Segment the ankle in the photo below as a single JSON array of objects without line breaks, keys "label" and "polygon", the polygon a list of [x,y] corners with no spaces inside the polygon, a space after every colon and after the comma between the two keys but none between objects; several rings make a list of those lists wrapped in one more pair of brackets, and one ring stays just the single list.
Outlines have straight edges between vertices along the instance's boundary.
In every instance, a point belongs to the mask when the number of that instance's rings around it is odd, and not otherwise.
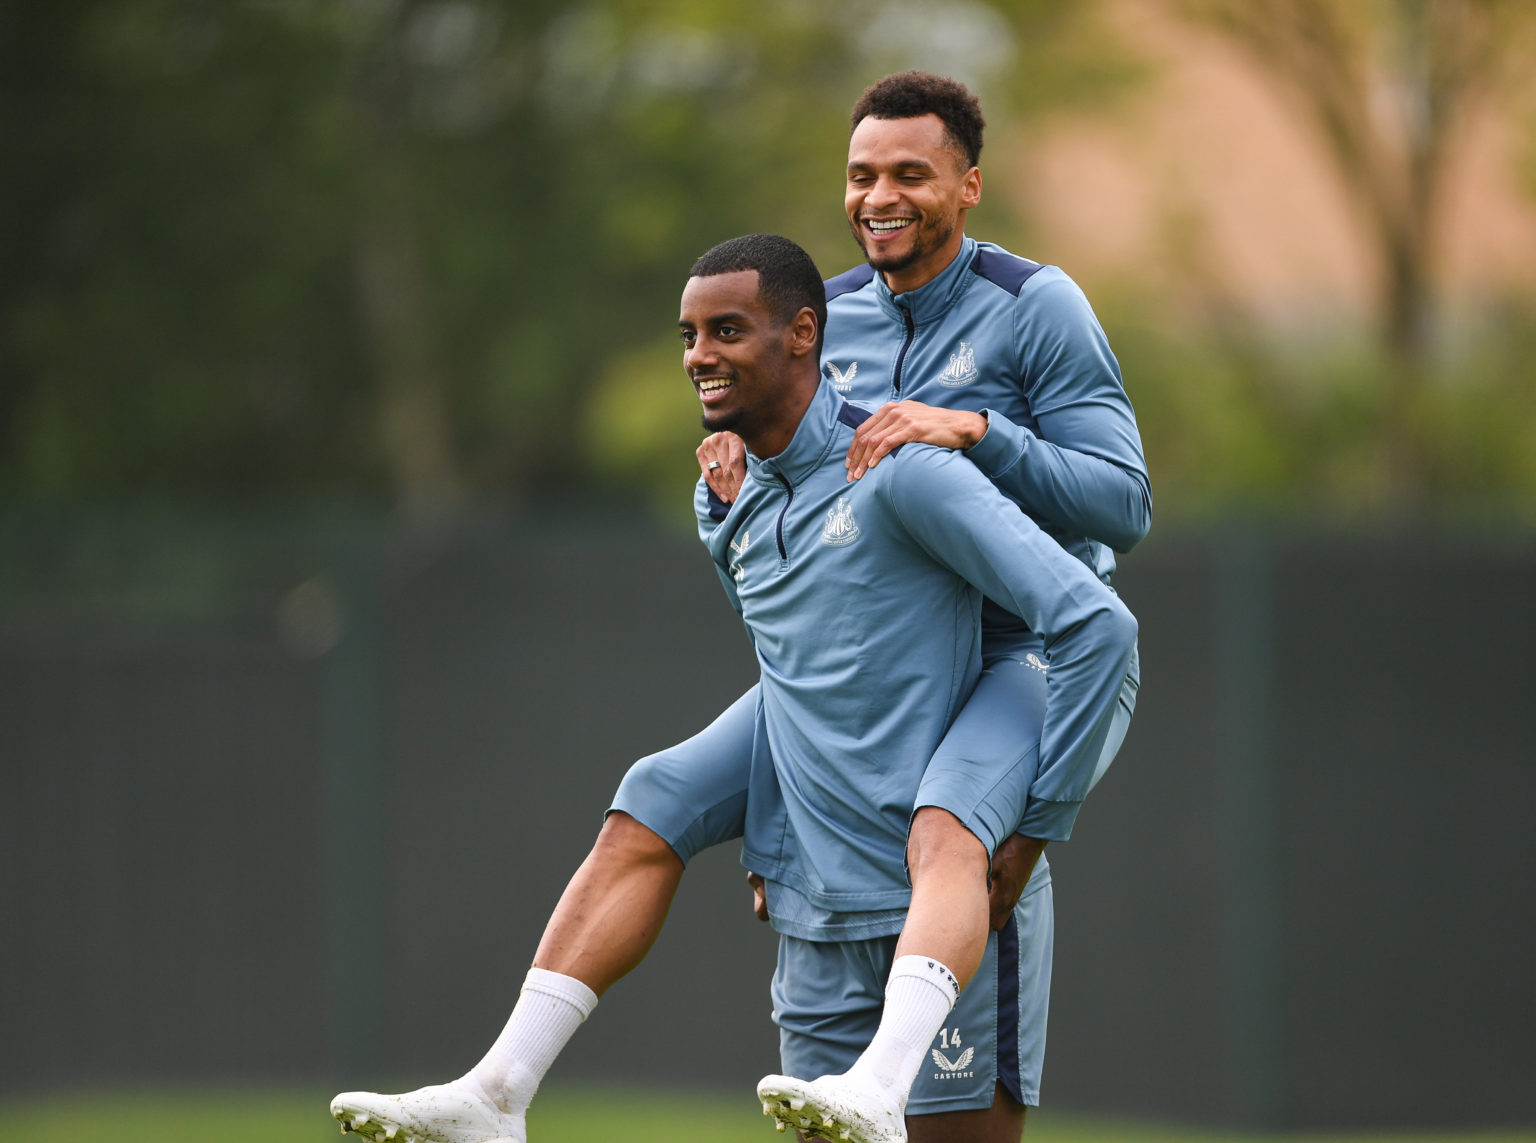
[{"label": "ankle", "polygon": [[502,1066],[483,1060],[462,1077],[459,1082],[504,1114],[519,1115],[526,1113],[540,1081],[524,1069]]}]

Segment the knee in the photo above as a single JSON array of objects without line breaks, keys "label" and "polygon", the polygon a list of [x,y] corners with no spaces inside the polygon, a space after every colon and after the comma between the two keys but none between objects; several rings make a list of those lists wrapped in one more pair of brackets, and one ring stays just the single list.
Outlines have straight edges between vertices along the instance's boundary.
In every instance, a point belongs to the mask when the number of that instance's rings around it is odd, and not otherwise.
[{"label": "knee", "polygon": [[942,866],[952,869],[956,867],[972,868],[985,878],[988,860],[986,849],[980,839],[951,812],[935,806],[924,806],[915,813],[909,835],[906,861],[914,877],[930,869]]},{"label": "knee", "polygon": [[601,861],[635,865],[668,864],[681,865],[681,860],[662,837],[624,811],[613,811],[606,816],[592,854]]}]

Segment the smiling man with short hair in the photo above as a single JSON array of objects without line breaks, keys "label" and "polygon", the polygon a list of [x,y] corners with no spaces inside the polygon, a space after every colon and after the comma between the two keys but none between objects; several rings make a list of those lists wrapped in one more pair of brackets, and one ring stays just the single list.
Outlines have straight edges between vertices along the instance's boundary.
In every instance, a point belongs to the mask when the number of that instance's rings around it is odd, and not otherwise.
[{"label": "smiling man with short hair", "polygon": [[[904,441],[957,450],[1007,498],[994,500],[997,535],[1008,535],[1023,507],[1059,547],[1108,584],[1115,558],[1143,538],[1150,523],[1151,497],[1136,423],[1113,356],[1085,298],[1066,275],[965,236],[965,216],[979,200],[982,117],[974,96],[953,80],[915,71],[885,78],[867,89],[852,112],[845,207],[867,263],[829,282],[821,369],[835,394],[881,408],[855,428],[846,424],[845,484],[868,479]],[[1054,701],[1063,672],[1031,625],[989,599],[983,602],[980,676],[936,751],[913,801],[889,813],[911,821],[909,860],[915,885],[952,888],[915,897],[908,926],[952,940],[952,975],[985,978],[967,996],[996,995],[1004,1001],[941,1026],[927,1045],[911,1043],[910,1028],[877,1026],[889,997],[877,986],[840,1028],[845,1047],[870,1044],[872,1068],[900,1057],[883,1088],[903,1099],[912,1061],[929,1058],[907,1105],[913,1140],[1018,1140],[1027,1107],[1038,1102],[1051,967],[1052,899],[1043,843],[1067,838],[1081,801],[1114,756],[1131,717],[1139,674],[1133,649],[1098,757],[1043,743],[1048,693]],[[513,1014],[486,1057],[457,1082],[395,1096],[345,1092],[331,1107],[344,1126],[382,1139],[389,1124],[436,1143],[524,1140],[523,1115],[545,1073],[605,991],[646,957],[693,854],[744,834],[751,782],[773,772],[756,753],[762,689],[755,685],[698,735],[636,762],[621,785],[594,845],[551,915]],[[714,499],[700,530],[709,539],[749,477],[741,438],[723,430],[759,414],[733,368],[701,371],[701,409],[711,435],[698,450],[703,479]],[[909,911],[897,906],[846,918],[787,876],[759,884],[758,915],[803,933],[896,933]],[[845,488],[822,523],[830,541],[865,536],[866,519]],[[980,768],[1003,776],[1011,798],[946,809]],[[748,529],[730,537],[726,575],[768,549],[768,534]],[[781,1023],[815,1026],[822,999],[782,992]],[[886,624],[921,626],[932,602],[916,592],[891,605]],[[849,1062],[806,1052],[796,1065],[807,1079]],[[922,996],[942,989],[898,973],[881,986]],[[994,929],[974,966],[978,915]]]},{"label": "smiling man with short hair", "polygon": [[[936,1036],[953,1021],[954,1055],[923,1088],[922,1132],[957,1129],[953,1116],[990,1110],[999,1045],[1033,1018],[1046,977],[1011,966],[1012,989],[965,989],[983,960],[988,929],[988,869],[996,823],[1017,823],[1037,764],[1090,775],[1109,737],[1135,639],[1136,622],[1096,576],[1008,501],[973,464],[954,451],[914,442],[852,484],[842,458],[869,412],[844,401],[820,375],[815,353],[820,286],[803,251],[785,239],[755,234],[723,244],[698,259],[683,294],[680,319],[686,366],[709,424],[730,424],[746,443],[747,476],[730,507],[700,487],[700,525],[727,592],[746,625],[761,667],[756,726],[759,742],[746,805],[743,862],[763,877],[781,952],[772,992],[785,1075],[767,1077],[758,1090],[768,1112],[805,1134],[873,1143],[906,1141],[909,1092]],[[981,603],[985,595],[1027,624],[1051,671],[1034,742],[984,741],[974,760],[934,774],[929,762],[982,675]],[[790,274],[805,284],[799,310],[776,312],[759,287]],[[1014,944],[1035,925],[1036,902],[1024,901],[1000,926]],[[989,1139],[1017,1130],[1005,1115],[984,1131],[971,1116],[971,1137]],[[980,1047],[989,1062],[973,1068]]]}]

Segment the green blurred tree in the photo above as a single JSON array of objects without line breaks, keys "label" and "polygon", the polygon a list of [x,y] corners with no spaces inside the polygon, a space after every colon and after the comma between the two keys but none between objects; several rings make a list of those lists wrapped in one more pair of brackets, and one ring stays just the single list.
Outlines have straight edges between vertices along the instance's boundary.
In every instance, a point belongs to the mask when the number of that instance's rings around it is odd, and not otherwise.
[{"label": "green blurred tree", "polygon": [[[62,504],[122,496],[363,495],[427,518],[472,500],[543,504],[590,496],[654,497],[684,521],[698,419],[670,331],[686,265],[713,242],[750,230],[776,230],[802,241],[829,275],[857,261],[840,208],[848,108],[868,81],[916,65],[959,76],[981,92],[988,114],[988,192],[972,229],[1028,254],[1030,226],[1006,191],[1027,167],[1030,128],[1057,109],[1105,109],[1139,77],[1103,6],[1035,0],[768,1],[750,15],[695,0],[16,0],[0,15],[0,499]],[[1297,498],[1359,500],[1393,452],[1397,485],[1516,495],[1534,483],[1521,441],[1485,409],[1519,410],[1520,310],[1455,358],[1456,386],[1427,338],[1438,183],[1463,109],[1496,87],[1532,23],[1513,1],[1168,0],[1251,49],[1316,121],[1382,251],[1387,361],[1283,359],[1240,331],[1180,331],[1144,296],[1117,311],[1113,292],[1095,290],[1142,416],[1161,502],[1212,511]],[[1333,378],[1308,405],[1286,391],[1286,370]]]},{"label": "green blurred tree", "polygon": [[19,0],[0,11],[1,209],[8,220],[0,263],[0,495],[59,503],[124,494],[346,493],[381,496],[425,516],[475,496],[556,498],[593,489],[604,477],[585,462],[588,398],[602,376],[667,334],[685,266],[708,245],[737,232],[772,228],[798,237],[829,267],[854,260],[837,207],[847,106],[866,82],[889,68],[925,64],[991,87],[989,109],[1095,88],[1104,58],[1070,37],[1081,21],[1044,0],[999,5],[781,1],[756,6],[751,19],[701,0],[355,0],[351,1]]},{"label": "green blurred tree", "polygon": [[[886,73],[917,66],[960,78],[981,96],[989,122],[982,168],[1000,176],[970,220],[975,232],[1023,251],[1028,227],[1006,187],[1027,151],[1029,128],[1051,112],[1108,106],[1136,82],[1140,73],[1096,7],[1035,0],[931,4],[858,1],[834,7],[786,3],[770,6],[749,53],[744,53],[739,27],[710,5],[652,4],[633,6],[644,17],[625,28],[631,63],[607,69],[636,83],[651,70],[632,57],[645,43],[678,33],[680,13],[696,8],[699,14],[682,21],[699,56],[723,61],[730,81],[709,86],[702,118],[696,96],[675,103],[676,123],[691,132],[695,153],[689,164],[727,164],[730,176],[725,187],[700,181],[697,194],[671,200],[717,211],[723,226],[671,264],[654,337],[608,359],[587,404],[582,438],[591,468],[618,484],[638,488],[664,516],[688,527],[693,518],[685,490],[698,475],[692,452],[701,436],[696,398],[684,380],[674,326],[676,297],[692,255],[733,233],[768,229],[792,236],[809,250],[829,277],[862,258],[849,233],[842,205],[850,109],[864,87]],[[635,87],[615,105],[657,106]],[[666,154],[670,144],[656,139],[647,150]],[[583,86],[597,85],[597,73],[587,73]],[[710,206],[722,194],[730,204]]]},{"label": "green blurred tree", "polygon": [[1444,187],[1469,113],[1507,89],[1511,78],[1524,83],[1536,34],[1536,9],[1525,0],[1172,0],[1174,9],[1237,46],[1279,89],[1316,134],[1355,211],[1378,266],[1380,330],[1394,380],[1385,402],[1384,444],[1393,497],[1406,505],[1424,503],[1432,468],[1432,442],[1425,441],[1435,347],[1436,257],[1445,215]]}]

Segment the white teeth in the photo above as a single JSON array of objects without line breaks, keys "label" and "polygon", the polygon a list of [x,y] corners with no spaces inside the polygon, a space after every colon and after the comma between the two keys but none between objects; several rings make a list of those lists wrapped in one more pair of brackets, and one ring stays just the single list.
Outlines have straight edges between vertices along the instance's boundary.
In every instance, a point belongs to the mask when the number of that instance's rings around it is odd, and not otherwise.
[{"label": "white teeth", "polygon": [[729,379],[711,379],[698,382],[698,388],[701,393],[708,393],[728,387],[731,383]]},{"label": "white teeth", "polygon": [[883,232],[900,229],[908,225],[911,220],[899,219],[897,220],[869,220],[868,224],[871,229],[876,231]]}]

